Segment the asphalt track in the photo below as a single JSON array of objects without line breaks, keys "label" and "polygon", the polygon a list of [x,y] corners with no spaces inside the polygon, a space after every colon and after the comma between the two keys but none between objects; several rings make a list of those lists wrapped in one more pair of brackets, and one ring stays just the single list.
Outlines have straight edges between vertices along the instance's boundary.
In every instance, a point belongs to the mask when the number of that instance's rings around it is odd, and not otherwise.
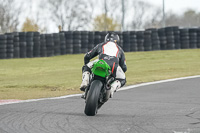
[{"label": "asphalt track", "polygon": [[99,111],[97,115],[93,117],[88,117],[83,113],[85,102],[78,96],[66,98],[50,99],[17,103],[13,104],[0,105],[0,133],[200,133],[200,77],[195,78],[178,80],[169,82],[164,82],[142,86],[135,87],[135,88],[115,93],[114,98],[110,99]]}]

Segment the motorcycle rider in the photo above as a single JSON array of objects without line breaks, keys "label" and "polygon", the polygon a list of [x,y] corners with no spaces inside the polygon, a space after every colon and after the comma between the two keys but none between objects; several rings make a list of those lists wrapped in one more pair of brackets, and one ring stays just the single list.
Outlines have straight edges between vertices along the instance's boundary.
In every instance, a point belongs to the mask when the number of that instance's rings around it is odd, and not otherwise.
[{"label": "motorcycle rider", "polygon": [[[89,78],[91,73],[91,69],[93,66],[94,62],[96,62],[100,59],[102,59],[110,66],[112,70],[112,74],[115,79],[115,80],[111,85],[111,96],[110,96],[112,99],[114,92],[115,92],[121,87],[125,85],[126,81],[125,73],[127,70],[127,69],[124,52],[122,49],[117,43],[119,43],[120,39],[118,35],[114,32],[110,32],[112,33],[108,33],[105,37],[105,41],[99,44],[95,47],[89,52],[85,54],[84,59],[84,64],[85,64],[82,69],[82,82],[80,88],[81,91],[85,91],[85,90],[89,83]],[[90,58],[91,59],[97,56],[98,54],[98,59],[95,60],[90,62]]]}]

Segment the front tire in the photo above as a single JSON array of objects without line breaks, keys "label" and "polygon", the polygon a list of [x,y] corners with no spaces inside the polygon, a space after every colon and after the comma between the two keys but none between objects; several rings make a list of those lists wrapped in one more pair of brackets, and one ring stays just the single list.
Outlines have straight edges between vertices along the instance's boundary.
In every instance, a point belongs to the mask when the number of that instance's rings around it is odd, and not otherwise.
[{"label": "front tire", "polygon": [[87,116],[93,116],[97,114],[98,106],[98,102],[102,87],[103,87],[103,83],[99,80],[95,80],[91,83],[89,91],[87,95],[86,100],[85,111],[84,111]]}]

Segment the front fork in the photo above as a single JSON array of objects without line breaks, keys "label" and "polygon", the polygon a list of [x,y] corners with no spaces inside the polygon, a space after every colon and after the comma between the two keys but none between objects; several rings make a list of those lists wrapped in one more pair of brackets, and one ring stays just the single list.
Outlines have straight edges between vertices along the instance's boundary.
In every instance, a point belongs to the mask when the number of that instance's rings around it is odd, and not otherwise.
[{"label": "front fork", "polygon": [[[103,103],[107,102],[110,97],[110,92],[111,94],[110,88],[109,90],[104,87],[101,91],[100,97],[99,98],[99,102],[103,104]],[[86,100],[87,96],[90,86],[89,86],[85,89],[85,93],[82,95],[81,99],[82,98]]]},{"label": "front fork", "polygon": [[[112,77],[107,77],[106,80],[106,84],[104,84],[104,87],[101,91],[99,102],[103,103],[107,102],[110,97],[111,93],[111,83],[114,82],[115,79]],[[81,98],[85,99],[86,101],[87,96],[90,86],[90,85],[93,80],[94,75],[91,74],[90,77],[90,82],[86,89],[85,88],[85,93],[83,94]]]}]

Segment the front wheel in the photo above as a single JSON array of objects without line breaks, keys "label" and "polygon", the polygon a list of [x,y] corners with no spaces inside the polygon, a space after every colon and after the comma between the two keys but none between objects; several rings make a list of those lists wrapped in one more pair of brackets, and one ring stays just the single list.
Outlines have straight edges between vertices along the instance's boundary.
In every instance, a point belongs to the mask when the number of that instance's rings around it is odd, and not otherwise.
[{"label": "front wheel", "polygon": [[102,87],[103,87],[103,83],[99,80],[95,80],[91,83],[89,91],[87,95],[86,100],[85,111],[84,111],[86,115],[91,116],[93,116],[97,114],[98,106],[98,102]]}]

